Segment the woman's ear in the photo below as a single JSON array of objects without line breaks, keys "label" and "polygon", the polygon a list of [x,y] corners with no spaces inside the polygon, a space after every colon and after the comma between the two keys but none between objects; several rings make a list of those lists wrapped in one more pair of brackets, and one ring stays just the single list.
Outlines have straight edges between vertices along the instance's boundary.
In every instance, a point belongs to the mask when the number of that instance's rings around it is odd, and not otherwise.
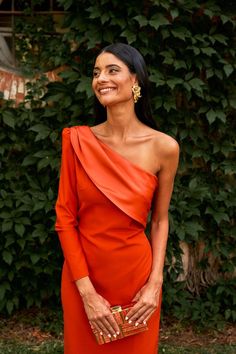
[{"label": "woman's ear", "polygon": [[137,75],[136,74],[132,74],[132,85],[136,85],[134,84],[138,85]]}]

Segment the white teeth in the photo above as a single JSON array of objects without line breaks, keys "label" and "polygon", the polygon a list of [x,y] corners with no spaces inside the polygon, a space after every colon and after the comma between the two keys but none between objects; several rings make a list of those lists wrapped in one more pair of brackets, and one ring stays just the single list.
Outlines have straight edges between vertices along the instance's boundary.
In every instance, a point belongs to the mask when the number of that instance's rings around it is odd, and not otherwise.
[{"label": "white teeth", "polygon": [[103,88],[105,89],[101,89],[99,90],[101,94],[106,93],[110,91],[114,90],[114,88]]}]

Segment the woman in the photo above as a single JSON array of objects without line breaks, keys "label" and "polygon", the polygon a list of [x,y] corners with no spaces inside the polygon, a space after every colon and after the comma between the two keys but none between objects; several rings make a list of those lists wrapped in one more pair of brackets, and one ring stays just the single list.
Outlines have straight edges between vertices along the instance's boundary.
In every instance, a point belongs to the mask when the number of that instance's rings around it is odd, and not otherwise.
[{"label": "woman", "polygon": [[[142,56],[137,50],[126,44],[116,43],[104,48],[97,57],[94,68],[92,86],[96,99],[97,124],[91,128],[86,126],[67,128],[63,129],[62,154],[62,162],[58,197],[56,205],[56,225],[65,259],[62,276],[62,300],[64,315],[64,342],[65,354],[157,354],[164,260],[168,234],[168,209],[178,162],[179,148],[175,140],[155,129],[155,123],[151,117],[148,99],[148,80],[146,67]],[[132,302],[136,303],[128,313],[126,320],[138,328],[142,322],[148,323],[148,331],[118,340],[120,330],[109,308],[115,305],[125,305]],[[92,332],[91,325],[103,336],[109,336],[112,342],[102,345],[98,345]],[[144,232],[148,213],[152,205],[150,244]]]}]

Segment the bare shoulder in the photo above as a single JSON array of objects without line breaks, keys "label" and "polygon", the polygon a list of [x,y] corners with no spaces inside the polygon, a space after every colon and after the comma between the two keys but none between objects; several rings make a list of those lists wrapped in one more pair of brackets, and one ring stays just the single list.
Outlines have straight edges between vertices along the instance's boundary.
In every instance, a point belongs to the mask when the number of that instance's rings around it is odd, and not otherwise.
[{"label": "bare shoulder", "polygon": [[175,139],[168,135],[157,130],[153,129],[149,127],[146,127],[145,132],[150,136],[153,143],[153,146],[154,152],[160,153],[166,156],[167,155],[179,155],[179,145],[177,141]]},{"label": "bare shoulder", "polygon": [[164,156],[167,157],[178,157],[179,155],[179,145],[177,141],[175,139],[168,135],[159,131],[155,131],[154,129],[154,140],[153,138],[154,144],[154,148],[157,153],[159,152],[160,153]]}]

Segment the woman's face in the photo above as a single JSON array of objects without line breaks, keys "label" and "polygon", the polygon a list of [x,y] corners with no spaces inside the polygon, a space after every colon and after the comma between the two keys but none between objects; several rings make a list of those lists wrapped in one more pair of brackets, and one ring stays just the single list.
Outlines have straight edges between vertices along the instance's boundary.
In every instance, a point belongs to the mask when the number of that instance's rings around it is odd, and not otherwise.
[{"label": "woman's face", "polygon": [[125,64],[113,54],[104,52],[99,55],[96,60],[93,72],[93,76],[92,87],[95,94],[98,99],[103,106],[112,106],[116,104],[130,101],[134,105],[132,90],[132,86],[137,82],[135,74],[130,73],[130,72],[126,64]]}]

